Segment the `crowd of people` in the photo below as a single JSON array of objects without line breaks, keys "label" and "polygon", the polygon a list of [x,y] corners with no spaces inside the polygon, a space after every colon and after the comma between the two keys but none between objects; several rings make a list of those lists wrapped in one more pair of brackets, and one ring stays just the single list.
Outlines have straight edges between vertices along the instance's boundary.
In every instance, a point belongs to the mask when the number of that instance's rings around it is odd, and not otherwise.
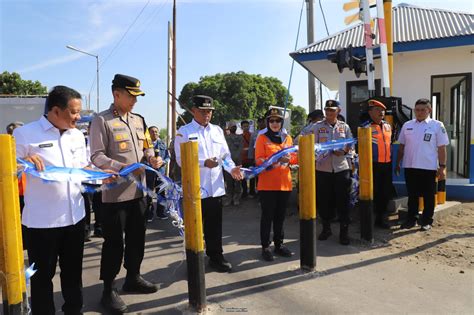
[{"label": "crowd of people", "polygon": [[[107,310],[122,313],[128,311],[114,282],[123,262],[127,273],[122,291],[146,294],[157,292],[159,287],[140,276],[140,268],[144,256],[146,224],[155,218],[167,220],[167,208],[157,203],[133,182],[118,179],[118,171],[134,163],[145,163],[162,174],[168,170],[170,177],[180,182],[181,143],[191,141],[198,142],[198,159],[202,194],[201,198],[205,245],[210,267],[220,272],[230,272],[233,266],[224,256],[222,240],[222,206],[239,205],[242,198],[252,198],[258,195],[261,207],[260,236],[263,261],[273,261],[275,256],[290,257],[294,254],[284,243],[284,222],[292,187],[291,165],[298,164],[297,153],[286,154],[251,181],[243,177],[241,167],[259,166],[275,153],[293,145],[293,139],[283,127],[284,115],[279,108],[271,108],[263,117],[257,118],[254,132],[250,131],[250,121],[243,120],[239,123],[243,133],[237,133],[237,122],[230,122],[226,131],[211,122],[215,108],[211,96],[195,95],[190,109],[194,120],[180,128],[169,146],[159,138],[159,129],[155,126],[148,127],[144,117],[132,112],[139,96],[144,96],[139,79],[117,73],[112,82],[112,105],[92,119],[87,140],[76,127],[82,107],[81,94],[67,86],[56,86],[47,94],[47,114],[30,124],[11,123],[6,130],[16,138],[16,156],[34,164],[40,172],[50,165],[55,166],[101,170],[112,175],[101,183],[53,182],[46,186],[40,179],[30,176],[22,179],[22,222],[26,247],[30,263],[35,263],[38,271],[31,280],[31,304],[33,314],[55,314],[52,280],[59,260],[62,295],[64,299],[62,310],[67,314],[80,314],[83,305],[82,284],[82,267],[84,242],[89,236],[91,207],[95,213],[94,234],[103,238],[99,278],[103,281],[101,303]],[[408,217],[400,228],[412,228],[418,223],[423,231],[429,230],[433,222],[435,178],[443,179],[446,175],[446,147],[448,140],[443,123],[430,118],[431,108],[430,100],[420,99],[415,104],[415,119],[404,124],[399,137],[400,146],[395,166],[397,172],[404,167],[409,199]],[[318,156],[316,166],[317,206],[322,225],[318,240],[325,241],[332,235],[331,222],[339,221],[339,243],[349,245],[350,206],[349,197],[355,148],[351,145]],[[391,126],[384,119],[386,106],[378,100],[368,100],[369,120],[362,125],[373,130],[373,156],[375,225],[380,228],[390,228],[387,219],[387,204],[394,192],[392,181]],[[315,143],[352,138],[351,130],[341,117],[341,107],[337,100],[327,100],[324,109],[311,112],[301,134],[314,134]],[[136,180],[153,191],[160,185],[159,177],[154,172],[138,169],[132,173]],[[114,183],[113,187],[92,195],[81,193],[81,185],[98,185]],[[424,196],[425,208],[422,216],[418,217],[418,196]]]}]

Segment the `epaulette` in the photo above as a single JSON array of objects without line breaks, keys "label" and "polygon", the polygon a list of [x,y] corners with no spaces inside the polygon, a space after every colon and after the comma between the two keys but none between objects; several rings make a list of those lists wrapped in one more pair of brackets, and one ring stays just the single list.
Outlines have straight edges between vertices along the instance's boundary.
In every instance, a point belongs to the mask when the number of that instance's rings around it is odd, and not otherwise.
[{"label": "epaulette", "polygon": [[145,121],[145,118],[141,115],[137,113],[132,112],[131,114],[141,117],[143,121],[144,127],[145,131],[146,130],[148,129],[147,125]]}]

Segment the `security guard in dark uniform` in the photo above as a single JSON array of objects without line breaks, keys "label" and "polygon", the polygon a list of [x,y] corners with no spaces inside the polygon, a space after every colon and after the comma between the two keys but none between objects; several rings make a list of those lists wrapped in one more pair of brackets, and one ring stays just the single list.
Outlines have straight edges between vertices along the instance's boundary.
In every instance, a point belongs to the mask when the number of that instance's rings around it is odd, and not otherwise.
[{"label": "security guard in dark uniform", "polygon": [[[136,184],[130,181],[125,181],[110,189],[103,191],[102,195],[103,207],[103,234],[104,240],[101,259],[100,279],[104,281],[104,288],[101,302],[106,309],[115,312],[127,312],[127,307],[118,294],[114,284],[114,279],[120,270],[123,256],[127,275],[122,289],[127,292],[146,293],[152,293],[158,290],[157,286],[143,279],[140,275],[140,268],[144,254],[145,232],[146,227],[145,212],[146,204],[143,191],[137,188]],[[91,153],[91,161],[99,168],[112,170],[117,172],[129,164],[148,161],[153,168],[161,167],[162,161],[154,157],[154,152],[145,122],[143,117],[132,112],[137,96],[145,94],[140,88],[140,80],[126,75],[116,74],[112,82],[112,90],[114,101],[110,108],[100,113],[92,122],[90,131]],[[145,186],[145,178],[144,173],[140,168],[132,175]],[[123,236],[125,231],[125,253]]]},{"label": "security guard in dark uniform", "polygon": [[374,212],[375,210],[375,226],[384,229],[389,229],[390,227],[387,221],[387,208],[389,200],[393,197],[394,190],[392,180],[391,144],[392,133],[392,129],[390,124],[383,120],[385,114],[386,106],[381,102],[377,100],[368,100],[368,112],[370,119],[361,126],[366,127],[372,128],[372,144],[373,166]]}]

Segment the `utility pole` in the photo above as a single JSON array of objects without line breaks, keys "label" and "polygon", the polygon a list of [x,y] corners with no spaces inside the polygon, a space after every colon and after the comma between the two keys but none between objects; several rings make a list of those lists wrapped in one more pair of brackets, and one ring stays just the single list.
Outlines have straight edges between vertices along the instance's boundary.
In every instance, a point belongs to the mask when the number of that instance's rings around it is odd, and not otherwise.
[{"label": "utility pole", "polygon": [[171,123],[172,123],[171,113],[172,113],[171,107],[173,96],[171,91],[172,71],[172,49],[173,43],[172,45],[173,37],[172,39],[173,33],[172,26],[170,21],[168,21],[168,42],[167,73],[167,131],[166,142],[168,147],[172,139]]},{"label": "utility pole", "polygon": [[[307,16],[307,45],[314,43],[314,17],[313,0],[306,0]],[[315,77],[308,70],[308,107],[310,113],[316,109],[316,98]]]},{"label": "utility pole", "polygon": [[175,139],[176,133],[176,0],[173,0],[173,22],[172,20],[173,25],[172,32],[173,30],[172,41],[172,66],[171,70],[172,74],[172,92],[171,90],[172,95],[171,106],[171,133],[172,139]]}]

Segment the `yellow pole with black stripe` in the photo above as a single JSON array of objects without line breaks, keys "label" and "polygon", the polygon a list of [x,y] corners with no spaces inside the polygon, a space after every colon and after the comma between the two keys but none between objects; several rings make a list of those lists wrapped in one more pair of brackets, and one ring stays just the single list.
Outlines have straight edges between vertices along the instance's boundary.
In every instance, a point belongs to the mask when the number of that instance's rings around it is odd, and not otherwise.
[{"label": "yellow pole with black stripe", "polygon": [[198,311],[204,310],[206,304],[205,270],[204,261],[204,247],[200,190],[200,175],[198,161],[198,143],[194,141],[181,144],[182,174],[183,203],[184,209],[185,241],[188,276],[188,293],[190,306]]},{"label": "yellow pole with black stripe", "polygon": [[316,193],[315,170],[314,137],[313,133],[308,135],[301,136],[299,142],[298,158],[299,166],[299,204],[300,226],[300,266],[302,270],[313,271],[316,266]]},{"label": "yellow pole with black stripe", "polygon": [[6,292],[3,292],[4,298],[8,304],[8,314],[23,314],[26,296],[26,287],[24,267],[24,261],[21,230],[20,215],[17,169],[14,138],[9,135],[0,135],[0,193],[1,203],[0,214],[3,256],[4,258],[3,273],[6,284]]},{"label": "yellow pole with black stripe", "polygon": [[372,128],[360,127],[358,129],[359,166],[359,201],[361,232],[361,238],[366,241],[373,242],[373,233],[374,229],[373,214],[373,179],[372,156]]},{"label": "yellow pole with black stripe", "polygon": [[445,204],[446,202],[446,181],[445,179],[440,181],[439,180],[437,189],[438,191],[437,204]]}]

